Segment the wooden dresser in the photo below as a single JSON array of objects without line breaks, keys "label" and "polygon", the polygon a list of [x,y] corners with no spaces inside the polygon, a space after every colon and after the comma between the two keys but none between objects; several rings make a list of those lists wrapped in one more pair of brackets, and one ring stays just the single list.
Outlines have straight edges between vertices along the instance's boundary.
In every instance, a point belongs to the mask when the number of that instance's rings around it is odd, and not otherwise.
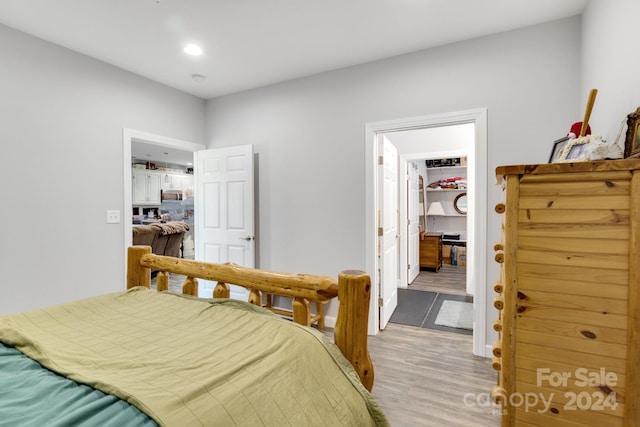
[{"label": "wooden dresser", "polygon": [[493,367],[498,371],[498,383],[492,394],[501,414],[503,426],[525,425],[530,426],[631,426],[640,424],[640,263],[639,257],[640,235],[640,159],[497,167],[496,174],[505,191],[504,202],[495,207],[502,216],[502,239],[495,246],[495,260],[500,263],[500,280],[493,285],[497,295],[493,302],[499,313],[494,327],[500,337],[494,345]]},{"label": "wooden dresser", "polygon": [[442,265],[442,239],[443,233],[431,232],[420,233],[419,257],[420,261],[420,267],[431,268],[438,272]]}]

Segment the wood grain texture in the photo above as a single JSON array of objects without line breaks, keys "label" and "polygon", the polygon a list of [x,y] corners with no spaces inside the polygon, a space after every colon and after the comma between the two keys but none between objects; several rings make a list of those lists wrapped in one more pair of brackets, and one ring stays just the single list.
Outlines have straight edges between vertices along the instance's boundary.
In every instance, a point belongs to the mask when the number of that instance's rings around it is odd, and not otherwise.
[{"label": "wood grain texture", "polygon": [[[508,175],[520,175],[527,174],[527,179],[533,180],[538,175],[564,173],[576,173],[585,172],[583,173],[614,171],[614,173],[624,176],[625,171],[640,170],[640,161],[637,159],[623,159],[621,160],[614,160],[564,163],[542,164],[516,165],[502,166],[496,168],[496,175],[500,182],[503,176]],[[566,179],[570,181],[576,179]]]},{"label": "wood grain texture", "polygon": [[640,364],[640,272],[638,264],[638,254],[640,254],[640,224],[637,219],[640,218],[640,172],[635,171],[631,179],[631,188],[630,193],[631,203],[631,214],[636,220],[631,223],[629,237],[630,241],[629,278],[628,312],[631,314],[628,319],[629,349],[626,368],[627,384],[625,392],[627,396],[634,396],[636,399],[629,399],[625,411],[625,419],[633,421],[633,425],[640,424],[640,403],[636,394],[640,391],[640,374],[639,370]]},{"label": "wood grain texture", "polygon": [[[502,420],[504,425],[567,425],[600,426],[637,425],[640,421],[639,403],[637,397],[640,386],[638,371],[640,339],[638,257],[640,202],[640,160],[630,160],[544,165],[529,165],[497,168],[507,186],[505,222],[503,228],[505,250],[504,311],[502,315],[502,369],[497,377],[504,382],[507,395],[543,394],[552,398],[550,410],[535,405],[527,410],[521,405],[508,405],[509,415]],[[613,392],[616,398],[617,407],[586,406],[577,410],[568,409],[576,395],[584,397],[606,396]],[[540,368],[553,372],[569,374],[572,379],[560,385],[540,379]],[[576,383],[579,369],[593,375],[591,384]],[[600,375],[604,371],[617,377],[609,384]]]},{"label": "wood grain texture", "polygon": [[[491,367],[491,359],[472,355],[472,336],[389,323],[386,329],[375,336],[369,337],[369,348],[376,371],[376,382],[373,393],[393,427],[439,426],[491,427],[500,425],[500,418],[495,407],[486,405],[495,382],[495,372]],[[486,399],[481,406],[475,399]]]},{"label": "wood grain texture", "polygon": [[443,264],[438,273],[430,270],[421,270],[419,274],[407,288],[414,290],[430,291],[439,293],[455,295],[466,295],[466,267],[454,266],[447,264]]}]

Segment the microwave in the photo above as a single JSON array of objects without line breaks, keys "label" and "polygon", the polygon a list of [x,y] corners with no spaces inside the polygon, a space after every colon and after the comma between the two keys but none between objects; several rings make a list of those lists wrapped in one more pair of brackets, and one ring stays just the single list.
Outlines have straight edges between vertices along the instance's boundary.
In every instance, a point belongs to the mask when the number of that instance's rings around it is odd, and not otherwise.
[{"label": "microwave", "polygon": [[161,193],[161,199],[162,201],[173,200],[181,200],[183,199],[181,190],[162,190]]}]

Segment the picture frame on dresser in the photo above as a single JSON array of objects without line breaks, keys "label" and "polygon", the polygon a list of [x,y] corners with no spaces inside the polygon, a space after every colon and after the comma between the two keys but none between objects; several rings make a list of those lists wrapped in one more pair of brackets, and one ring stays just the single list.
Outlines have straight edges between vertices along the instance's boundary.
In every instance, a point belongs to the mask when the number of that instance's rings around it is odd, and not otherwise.
[{"label": "picture frame on dresser", "polygon": [[557,162],[561,160],[561,156],[569,140],[569,137],[564,137],[554,141],[551,153],[549,159],[548,163],[553,163]]},{"label": "picture frame on dresser", "polygon": [[627,129],[625,141],[625,145],[624,158],[633,158],[640,157],[640,106],[633,112],[627,116]]}]

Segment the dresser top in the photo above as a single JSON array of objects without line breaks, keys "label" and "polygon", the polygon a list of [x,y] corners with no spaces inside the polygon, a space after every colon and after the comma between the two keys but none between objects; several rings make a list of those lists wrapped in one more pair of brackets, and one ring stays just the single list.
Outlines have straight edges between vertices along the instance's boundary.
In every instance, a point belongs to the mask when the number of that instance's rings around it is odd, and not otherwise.
[{"label": "dresser top", "polygon": [[502,166],[496,167],[496,175],[500,181],[504,175],[536,175],[562,173],[592,172],[615,171],[629,171],[640,170],[640,159],[634,158],[632,159],[609,160],[574,162],[519,165]]}]

